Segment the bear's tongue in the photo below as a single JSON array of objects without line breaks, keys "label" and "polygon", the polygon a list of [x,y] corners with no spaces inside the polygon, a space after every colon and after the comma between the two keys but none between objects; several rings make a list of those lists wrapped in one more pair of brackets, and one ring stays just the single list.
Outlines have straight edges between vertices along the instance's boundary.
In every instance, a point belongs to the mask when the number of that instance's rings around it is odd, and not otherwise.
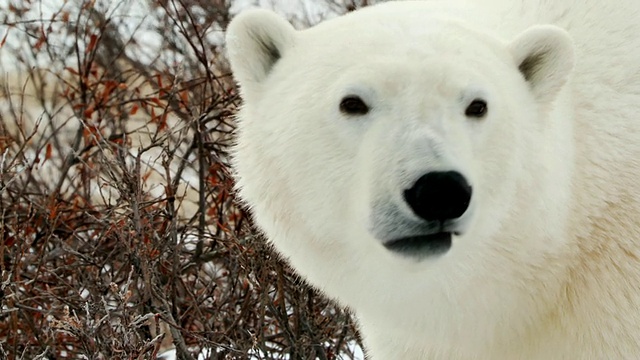
[{"label": "bear's tongue", "polygon": [[452,233],[448,232],[439,232],[434,234],[406,237],[392,240],[384,244],[387,249],[400,254],[413,257],[420,257],[441,254],[449,250],[452,244]]}]

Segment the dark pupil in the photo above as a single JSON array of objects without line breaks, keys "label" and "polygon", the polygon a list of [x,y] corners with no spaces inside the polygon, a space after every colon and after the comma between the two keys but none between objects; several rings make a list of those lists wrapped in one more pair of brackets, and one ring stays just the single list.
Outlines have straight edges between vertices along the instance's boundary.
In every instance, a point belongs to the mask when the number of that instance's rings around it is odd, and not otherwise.
[{"label": "dark pupil", "polygon": [[363,102],[363,100],[356,96],[348,96],[343,99],[340,104],[340,109],[342,113],[353,115],[361,115],[366,114],[369,110],[368,106]]},{"label": "dark pupil", "polygon": [[474,100],[467,108],[465,114],[470,117],[481,117],[485,115],[487,111],[487,105],[485,101],[481,100]]}]

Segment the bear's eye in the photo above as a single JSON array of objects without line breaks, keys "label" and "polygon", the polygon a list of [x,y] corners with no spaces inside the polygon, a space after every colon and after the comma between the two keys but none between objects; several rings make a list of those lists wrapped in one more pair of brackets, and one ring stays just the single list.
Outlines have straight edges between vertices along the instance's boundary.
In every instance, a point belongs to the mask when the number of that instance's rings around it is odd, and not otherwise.
[{"label": "bear's eye", "polygon": [[340,103],[340,111],[345,114],[350,115],[363,115],[368,114],[369,108],[361,98],[354,95],[350,95],[343,98]]},{"label": "bear's eye", "polygon": [[481,118],[485,116],[487,112],[487,104],[484,100],[480,99],[474,99],[468,106],[465,111],[465,116],[470,117]]}]

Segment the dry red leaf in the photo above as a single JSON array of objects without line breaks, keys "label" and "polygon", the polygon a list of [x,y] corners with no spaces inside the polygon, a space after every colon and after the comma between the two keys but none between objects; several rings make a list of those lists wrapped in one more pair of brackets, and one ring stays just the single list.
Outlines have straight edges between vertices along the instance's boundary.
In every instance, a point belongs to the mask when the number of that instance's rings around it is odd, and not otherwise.
[{"label": "dry red leaf", "polygon": [[95,50],[97,44],[98,38],[98,36],[94,34],[91,34],[90,36],[90,40],[85,51],[87,53],[89,53]]},{"label": "dry red leaf", "polygon": [[43,162],[43,163],[48,160],[52,157],[52,152],[53,148],[51,143],[48,143],[46,146],[45,154],[45,158]]},{"label": "dry red leaf", "polygon": [[0,48],[2,48],[6,42],[9,32],[9,30],[7,30],[4,36],[0,42]]}]

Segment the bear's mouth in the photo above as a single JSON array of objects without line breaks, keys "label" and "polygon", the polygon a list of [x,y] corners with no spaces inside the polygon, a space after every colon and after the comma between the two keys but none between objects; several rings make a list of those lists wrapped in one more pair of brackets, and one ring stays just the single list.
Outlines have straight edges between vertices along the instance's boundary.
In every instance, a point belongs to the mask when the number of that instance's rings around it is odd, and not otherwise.
[{"label": "bear's mouth", "polygon": [[452,232],[439,232],[437,233],[424,235],[412,236],[395,239],[384,243],[384,245],[387,249],[400,254],[414,257],[417,256],[431,256],[443,254],[451,248],[452,244]]}]

